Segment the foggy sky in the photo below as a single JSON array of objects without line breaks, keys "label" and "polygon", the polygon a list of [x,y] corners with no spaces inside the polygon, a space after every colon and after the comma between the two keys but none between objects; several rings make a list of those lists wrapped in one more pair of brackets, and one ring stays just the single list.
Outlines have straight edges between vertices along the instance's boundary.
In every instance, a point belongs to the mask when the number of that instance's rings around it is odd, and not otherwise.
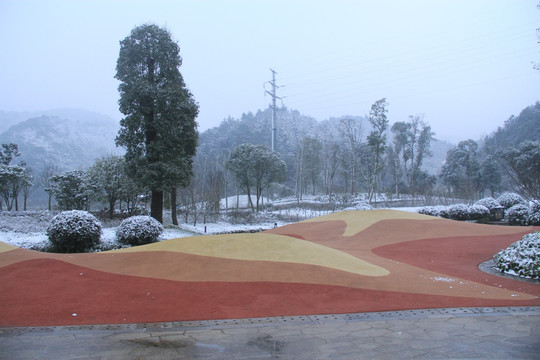
[{"label": "foggy sky", "polygon": [[489,0],[319,1],[313,0],[251,1],[48,1],[0,0],[0,111],[30,111],[60,108],[81,108],[106,114],[118,120],[122,117],[118,110],[118,82],[114,78],[120,40],[124,39],[135,26],[150,22],[166,27],[180,46],[183,65],[180,70],[200,107],[199,123],[201,131],[218,125],[226,116],[240,117],[242,113],[266,108],[272,99],[265,95],[263,84],[271,79],[270,67],[277,71],[278,95],[284,97],[283,105],[320,120],[333,116],[368,114],[372,103],[384,97],[389,101],[389,122],[406,121],[409,115],[423,115],[439,138],[454,141],[480,137],[495,130],[511,115],[540,100],[540,72],[533,69],[532,62],[540,62],[540,47],[535,29],[540,27],[540,10],[534,0]]}]

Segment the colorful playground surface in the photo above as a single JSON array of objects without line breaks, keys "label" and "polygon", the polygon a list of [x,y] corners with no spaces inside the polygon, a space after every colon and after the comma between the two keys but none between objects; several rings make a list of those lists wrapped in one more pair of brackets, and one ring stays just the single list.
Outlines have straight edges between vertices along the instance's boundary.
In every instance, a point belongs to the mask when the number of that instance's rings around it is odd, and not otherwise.
[{"label": "colorful playground surface", "polygon": [[540,306],[540,285],[497,276],[480,271],[477,266],[526,234],[540,228],[485,225],[454,221],[412,213],[389,210],[340,212],[254,234],[213,235],[174,239],[137,247],[106,252],[82,254],[63,254],[43,253],[19,248],[0,242],[0,326],[39,326],[138,323],[344,313],[451,307]]}]

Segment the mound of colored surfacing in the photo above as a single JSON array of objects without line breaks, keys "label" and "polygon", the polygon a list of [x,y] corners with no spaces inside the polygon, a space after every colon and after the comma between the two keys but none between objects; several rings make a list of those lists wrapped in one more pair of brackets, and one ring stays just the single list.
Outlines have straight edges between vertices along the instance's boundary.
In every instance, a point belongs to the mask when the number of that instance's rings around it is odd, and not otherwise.
[{"label": "mound of colored surfacing", "polygon": [[540,285],[518,281],[481,272],[477,266],[536,228],[530,227],[508,227],[473,224],[390,210],[340,212],[255,234],[239,234],[182,238],[116,251],[85,254],[55,254],[35,252],[0,243],[0,326],[45,326],[79,324],[111,324],[344,313],[449,307],[504,306],[540,306]]}]

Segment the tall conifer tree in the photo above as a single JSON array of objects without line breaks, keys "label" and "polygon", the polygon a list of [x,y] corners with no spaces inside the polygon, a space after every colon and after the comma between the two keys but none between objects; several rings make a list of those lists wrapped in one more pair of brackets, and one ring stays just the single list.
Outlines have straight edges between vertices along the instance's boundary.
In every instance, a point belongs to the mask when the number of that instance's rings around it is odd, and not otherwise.
[{"label": "tall conifer tree", "polygon": [[151,191],[151,216],[162,222],[163,192],[168,191],[173,187],[188,185],[192,170],[192,163],[196,150],[198,136],[196,119],[199,108],[191,93],[187,88],[179,69],[182,63],[179,47],[167,30],[152,24],[146,24],[134,28],[129,36],[120,42],[120,52],[117,62],[115,78],[120,81],[119,90],[120,95],[119,106],[120,110],[125,116],[121,121],[121,128],[116,139],[116,144],[126,148],[125,158],[131,176],[143,186]]}]

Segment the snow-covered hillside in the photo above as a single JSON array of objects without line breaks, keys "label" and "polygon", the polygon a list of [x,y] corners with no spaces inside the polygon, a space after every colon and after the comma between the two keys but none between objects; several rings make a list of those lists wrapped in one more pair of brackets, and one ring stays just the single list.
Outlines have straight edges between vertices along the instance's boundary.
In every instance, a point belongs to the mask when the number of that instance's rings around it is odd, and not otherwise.
[{"label": "snow-covered hillside", "polygon": [[[38,174],[46,164],[54,165],[63,170],[83,169],[91,165],[96,158],[113,153],[121,153],[122,149],[117,149],[114,142],[119,126],[119,122],[109,117],[96,113],[80,110],[64,110],[47,111],[42,114],[28,118],[13,125],[0,134],[0,143],[17,143],[22,159]],[[12,116],[8,118],[20,119],[20,117]]]}]

